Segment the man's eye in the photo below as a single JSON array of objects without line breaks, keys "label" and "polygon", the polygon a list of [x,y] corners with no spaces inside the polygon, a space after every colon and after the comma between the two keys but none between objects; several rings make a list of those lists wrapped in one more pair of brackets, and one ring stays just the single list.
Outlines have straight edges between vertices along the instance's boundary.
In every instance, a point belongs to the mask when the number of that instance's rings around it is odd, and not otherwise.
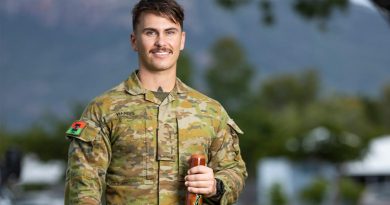
[{"label": "man's eye", "polygon": [[167,33],[166,31],[167,35],[173,35],[177,32],[173,31],[167,31]]},{"label": "man's eye", "polygon": [[152,36],[156,35],[156,32],[152,31],[147,31],[146,34],[148,36]]}]

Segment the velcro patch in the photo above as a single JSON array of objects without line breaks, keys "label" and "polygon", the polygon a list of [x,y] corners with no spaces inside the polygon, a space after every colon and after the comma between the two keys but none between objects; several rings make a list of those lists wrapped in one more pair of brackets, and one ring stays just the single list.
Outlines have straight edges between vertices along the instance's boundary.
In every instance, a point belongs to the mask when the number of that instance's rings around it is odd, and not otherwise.
[{"label": "velcro patch", "polygon": [[66,132],[67,135],[79,136],[83,130],[86,126],[86,122],[82,121],[77,121],[73,122],[71,126]]}]

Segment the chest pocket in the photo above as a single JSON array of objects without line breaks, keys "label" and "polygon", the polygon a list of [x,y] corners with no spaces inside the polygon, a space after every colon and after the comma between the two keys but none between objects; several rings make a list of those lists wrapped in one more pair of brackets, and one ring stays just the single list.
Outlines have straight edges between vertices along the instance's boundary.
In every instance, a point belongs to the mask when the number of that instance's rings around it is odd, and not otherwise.
[{"label": "chest pocket", "polygon": [[145,124],[146,120],[146,116],[145,109],[131,110],[133,111],[118,112],[108,121],[111,128],[112,160],[109,167],[107,178],[107,183],[114,185],[126,185],[142,183],[146,179],[147,173],[147,165],[148,141],[146,138],[146,128]]}]

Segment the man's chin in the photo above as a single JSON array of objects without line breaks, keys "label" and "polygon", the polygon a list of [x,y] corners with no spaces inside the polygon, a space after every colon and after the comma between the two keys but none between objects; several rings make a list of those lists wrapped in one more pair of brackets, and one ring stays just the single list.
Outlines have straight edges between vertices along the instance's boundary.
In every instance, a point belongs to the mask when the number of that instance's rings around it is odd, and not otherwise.
[{"label": "man's chin", "polygon": [[150,65],[149,70],[156,72],[160,72],[169,70],[173,69],[173,66],[168,66],[161,65],[157,66],[151,66]]}]

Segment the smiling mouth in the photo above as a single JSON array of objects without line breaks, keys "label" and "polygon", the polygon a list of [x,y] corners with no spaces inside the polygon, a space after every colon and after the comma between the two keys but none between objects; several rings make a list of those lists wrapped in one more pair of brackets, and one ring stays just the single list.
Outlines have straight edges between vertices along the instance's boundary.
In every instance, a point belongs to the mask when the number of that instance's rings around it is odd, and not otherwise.
[{"label": "smiling mouth", "polygon": [[153,52],[153,54],[160,55],[167,55],[171,53],[169,52]]},{"label": "smiling mouth", "polygon": [[173,53],[171,50],[167,49],[154,49],[149,52],[155,55],[162,56],[169,55]]}]

